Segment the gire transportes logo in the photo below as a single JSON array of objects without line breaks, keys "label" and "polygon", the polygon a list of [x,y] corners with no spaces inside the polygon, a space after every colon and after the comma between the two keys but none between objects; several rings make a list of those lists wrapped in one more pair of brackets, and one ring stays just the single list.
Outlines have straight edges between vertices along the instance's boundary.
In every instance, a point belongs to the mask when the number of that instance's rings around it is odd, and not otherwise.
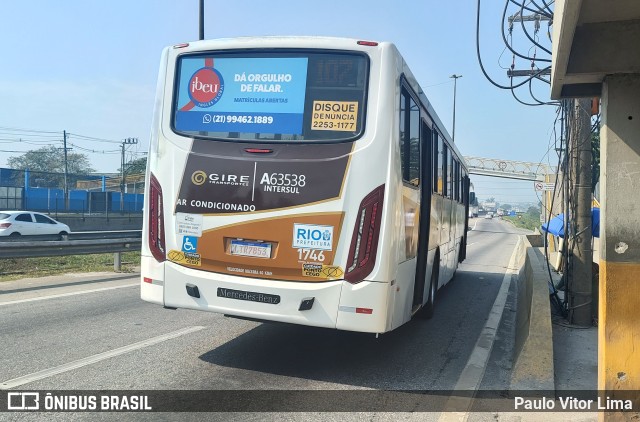
[{"label": "gire transportes logo", "polygon": [[207,175],[204,171],[198,170],[192,174],[191,179],[192,183],[199,186],[204,184],[205,183],[207,179]]}]

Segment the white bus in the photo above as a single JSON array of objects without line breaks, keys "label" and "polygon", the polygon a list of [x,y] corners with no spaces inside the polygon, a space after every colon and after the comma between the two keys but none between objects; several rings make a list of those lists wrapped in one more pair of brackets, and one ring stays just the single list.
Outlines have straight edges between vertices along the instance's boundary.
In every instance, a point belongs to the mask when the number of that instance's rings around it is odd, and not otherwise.
[{"label": "white bus", "polygon": [[390,332],[415,316],[431,317],[437,290],[451,280],[459,262],[464,259],[468,209],[468,174],[462,158],[396,47],[392,43],[318,37],[264,37],[200,41],[166,48],[162,54],[148,160],[141,270],[141,299],[171,308],[203,310],[243,318],[374,333]]}]

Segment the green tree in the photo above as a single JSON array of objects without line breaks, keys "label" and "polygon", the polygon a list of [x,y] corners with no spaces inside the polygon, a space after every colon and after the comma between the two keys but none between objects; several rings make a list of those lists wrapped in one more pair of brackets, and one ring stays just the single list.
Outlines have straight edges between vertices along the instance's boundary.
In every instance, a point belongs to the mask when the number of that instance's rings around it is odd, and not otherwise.
[{"label": "green tree", "polygon": [[[125,165],[125,173],[128,175],[145,173],[146,169],[147,158],[143,157],[130,162]],[[118,172],[120,172],[123,170],[119,167]]]},{"label": "green tree", "polygon": [[505,204],[501,205],[501,207],[502,208],[507,211],[512,209],[512,206],[509,204]]},{"label": "green tree", "polygon": [[529,207],[527,211],[527,214],[533,217],[539,218],[541,210],[537,207]]},{"label": "green tree", "polygon": [[[8,158],[7,163],[10,168],[18,170],[30,170],[31,174],[31,178],[33,186],[51,187],[64,187],[64,174],[65,168],[64,153],[63,149],[50,145],[36,150],[32,150],[18,156]],[[82,179],[82,175],[86,175],[95,171],[91,166],[88,158],[85,154],[79,153],[67,152],[68,183],[70,188],[74,185],[77,179]]]}]

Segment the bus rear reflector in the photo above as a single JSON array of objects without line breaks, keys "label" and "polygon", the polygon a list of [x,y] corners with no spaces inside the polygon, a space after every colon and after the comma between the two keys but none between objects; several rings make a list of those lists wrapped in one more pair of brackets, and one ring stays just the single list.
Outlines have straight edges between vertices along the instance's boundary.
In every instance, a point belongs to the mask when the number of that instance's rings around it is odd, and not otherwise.
[{"label": "bus rear reflector", "polygon": [[353,284],[359,283],[372,271],[375,264],[381,221],[383,200],[384,196],[384,184],[375,189],[362,200],[358,212],[353,234],[347,262],[347,268],[344,279]]},{"label": "bus rear reflector", "polygon": [[165,238],[163,206],[162,189],[156,177],[151,173],[150,177],[149,206],[148,225],[149,247],[153,256],[158,262],[162,262],[166,260]]},{"label": "bus rear reflector", "polygon": [[272,149],[268,149],[252,148],[245,148],[245,151],[249,153],[272,153],[273,151]]},{"label": "bus rear reflector", "polygon": [[145,277],[143,279],[144,282],[152,284],[151,283],[154,281],[151,278]]},{"label": "bus rear reflector", "polygon": [[357,313],[364,314],[371,314],[373,313],[373,309],[369,308],[361,308],[357,307],[355,312]]}]

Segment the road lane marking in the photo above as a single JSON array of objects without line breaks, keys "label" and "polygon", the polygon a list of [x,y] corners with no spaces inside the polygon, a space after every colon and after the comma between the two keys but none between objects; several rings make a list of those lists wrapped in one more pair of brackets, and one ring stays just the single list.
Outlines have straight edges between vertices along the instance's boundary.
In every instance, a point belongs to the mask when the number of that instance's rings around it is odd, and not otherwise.
[{"label": "road lane marking", "polygon": [[53,289],[72,286],[76,286],[88,284],[105,283],[111,281],[119,281],[131,279],[139,279],[139,274],[126,274],[128,275],[117,277],[112,277],[101,279],[94,279],[79,281],[65,283],[53,284],[36,285],[36,286],[13,289],[5,290],[0,290],[0,295],[15,293],[20,293],[24,292],[40,290]]},{"label": "road lane marking", "polygon": [[[515,265],[520,247],[523,242],[522,237],[519,237],[512,254],[500,288],[485,324],[465,367],[462,372],[453,390],[458,391],[476,391],[482,381],[500,323],[507,298],[512,277],[520,270]],[[469,409],[472,403],[475,393],[468,396],[450,396],[445,405],[445,412],[441,413],[439,422],[459,421],[467,421],[469,414]]]},{"label": "road lane marking", "polygon": [[38,301],[57,298],[91,293],[112,290],[130,287],[139,286],[139,282],[136,283],[123,285],[96,289],[73,292],[53,295],[42,296],[26,299],[24,299],[6,302],[0,302],[0,306],[4,306],[23,303]]},{"label": "road lane marking", "polygon": [[151,346],[178,337],[205,329],[207,327],[201,326],[195,326],[182,329],[159,336],[145,340],[105,352],[94,355],[61,365],[56,367],[50,368],[6,381],[0,384],[0,390],[5,390],[53,376],[89,365],[117,356],[136,350]]}]

